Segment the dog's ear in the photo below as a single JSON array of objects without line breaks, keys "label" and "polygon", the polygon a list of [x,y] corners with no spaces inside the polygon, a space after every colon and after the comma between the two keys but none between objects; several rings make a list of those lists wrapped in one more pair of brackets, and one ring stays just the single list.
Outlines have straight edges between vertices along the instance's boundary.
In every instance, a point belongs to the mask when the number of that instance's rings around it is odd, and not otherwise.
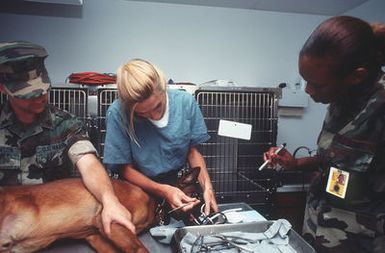
[{"label": "dog's ear", "polygon": [[200,171],[201,168],[198,166],[196,167],[187,169],[180,178],[179,180],[179,184],[181,185],[185,185],[194,184],[198,179],[198,178]]}]

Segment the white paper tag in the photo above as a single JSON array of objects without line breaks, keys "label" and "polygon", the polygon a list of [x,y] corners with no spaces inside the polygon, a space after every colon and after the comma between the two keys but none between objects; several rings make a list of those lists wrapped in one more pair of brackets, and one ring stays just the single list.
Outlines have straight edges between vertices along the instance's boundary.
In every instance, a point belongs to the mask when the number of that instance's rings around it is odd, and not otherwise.
[{"label": "white paper tag", "polygon": [[331,166],[327,184],[326,191],[327,192],[340,198],[344,199],[347,191],[349,179],[349,172],[338,169],[334,167],[332,167]]},{"label": "white paper tag", "polygon": [[233,121],[224,120],[220,120],[219,123],[218,131],[218,135],[223,136],[229,137],[242,139],[246,140],[250,140],[251,137],[252,125],[248,124],[241,123]]}]

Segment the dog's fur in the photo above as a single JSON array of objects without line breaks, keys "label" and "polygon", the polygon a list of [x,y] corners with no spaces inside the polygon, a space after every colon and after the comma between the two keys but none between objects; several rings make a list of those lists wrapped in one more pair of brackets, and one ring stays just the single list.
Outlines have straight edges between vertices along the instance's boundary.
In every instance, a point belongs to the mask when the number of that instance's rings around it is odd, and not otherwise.
[{"label": "dog's fur", "polygon": [[[34,252],[47,246],[59,238],[84,238],[98,253],[128,252],[148,252],[137,236],[120,224],[112,223],[111,228],[111,236],[107,237],[103,231],[101,217],[102,206],[84,186],[81,179],[64,179],[40,185],[24,186],[0,187],[0,252],[20,253],[25,252]],[[114,190],[120,202],[131,212],[137,234],[156,223],[156,200],[139,188],[127,182],[119,180],[112,180]]]}]

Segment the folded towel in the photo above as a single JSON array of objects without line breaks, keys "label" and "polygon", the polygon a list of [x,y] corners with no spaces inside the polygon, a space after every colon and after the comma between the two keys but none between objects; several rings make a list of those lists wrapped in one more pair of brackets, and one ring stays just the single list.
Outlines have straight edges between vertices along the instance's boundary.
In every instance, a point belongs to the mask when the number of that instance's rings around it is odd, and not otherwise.
[{"label": "folded towel", "polygon": [[296,250],[290,246],[288,233],[291,229],[291,225],[286,219],[280,219],[273,222],[266,231],[259,233],[244,232],[238,231],[225,232],[217,234],[212,234],[203,236],[201,235],[195,235],[189,232],[181,240],[180,245],[182,252],[191,253],[199,252],[201,250],[205,250],[206,253],[211,251],[228,253],[237,252],[253,252],[257,253],[261,252],[278,253],[296,253]]}]

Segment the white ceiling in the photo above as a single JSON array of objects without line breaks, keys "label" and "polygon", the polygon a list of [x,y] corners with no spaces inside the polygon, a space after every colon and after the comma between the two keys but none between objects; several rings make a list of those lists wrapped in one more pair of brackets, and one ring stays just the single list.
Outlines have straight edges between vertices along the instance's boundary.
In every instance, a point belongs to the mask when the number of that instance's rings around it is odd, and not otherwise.
[{"label": "white ceiling", "polygon": [[149,2],[169,3],[176,4],[195,5],[217,7],[233,8],[258,10],[293,13],[310,14],[332,16],[339,15],[356,7],[370,0],[128,0],[126,1]]}]

